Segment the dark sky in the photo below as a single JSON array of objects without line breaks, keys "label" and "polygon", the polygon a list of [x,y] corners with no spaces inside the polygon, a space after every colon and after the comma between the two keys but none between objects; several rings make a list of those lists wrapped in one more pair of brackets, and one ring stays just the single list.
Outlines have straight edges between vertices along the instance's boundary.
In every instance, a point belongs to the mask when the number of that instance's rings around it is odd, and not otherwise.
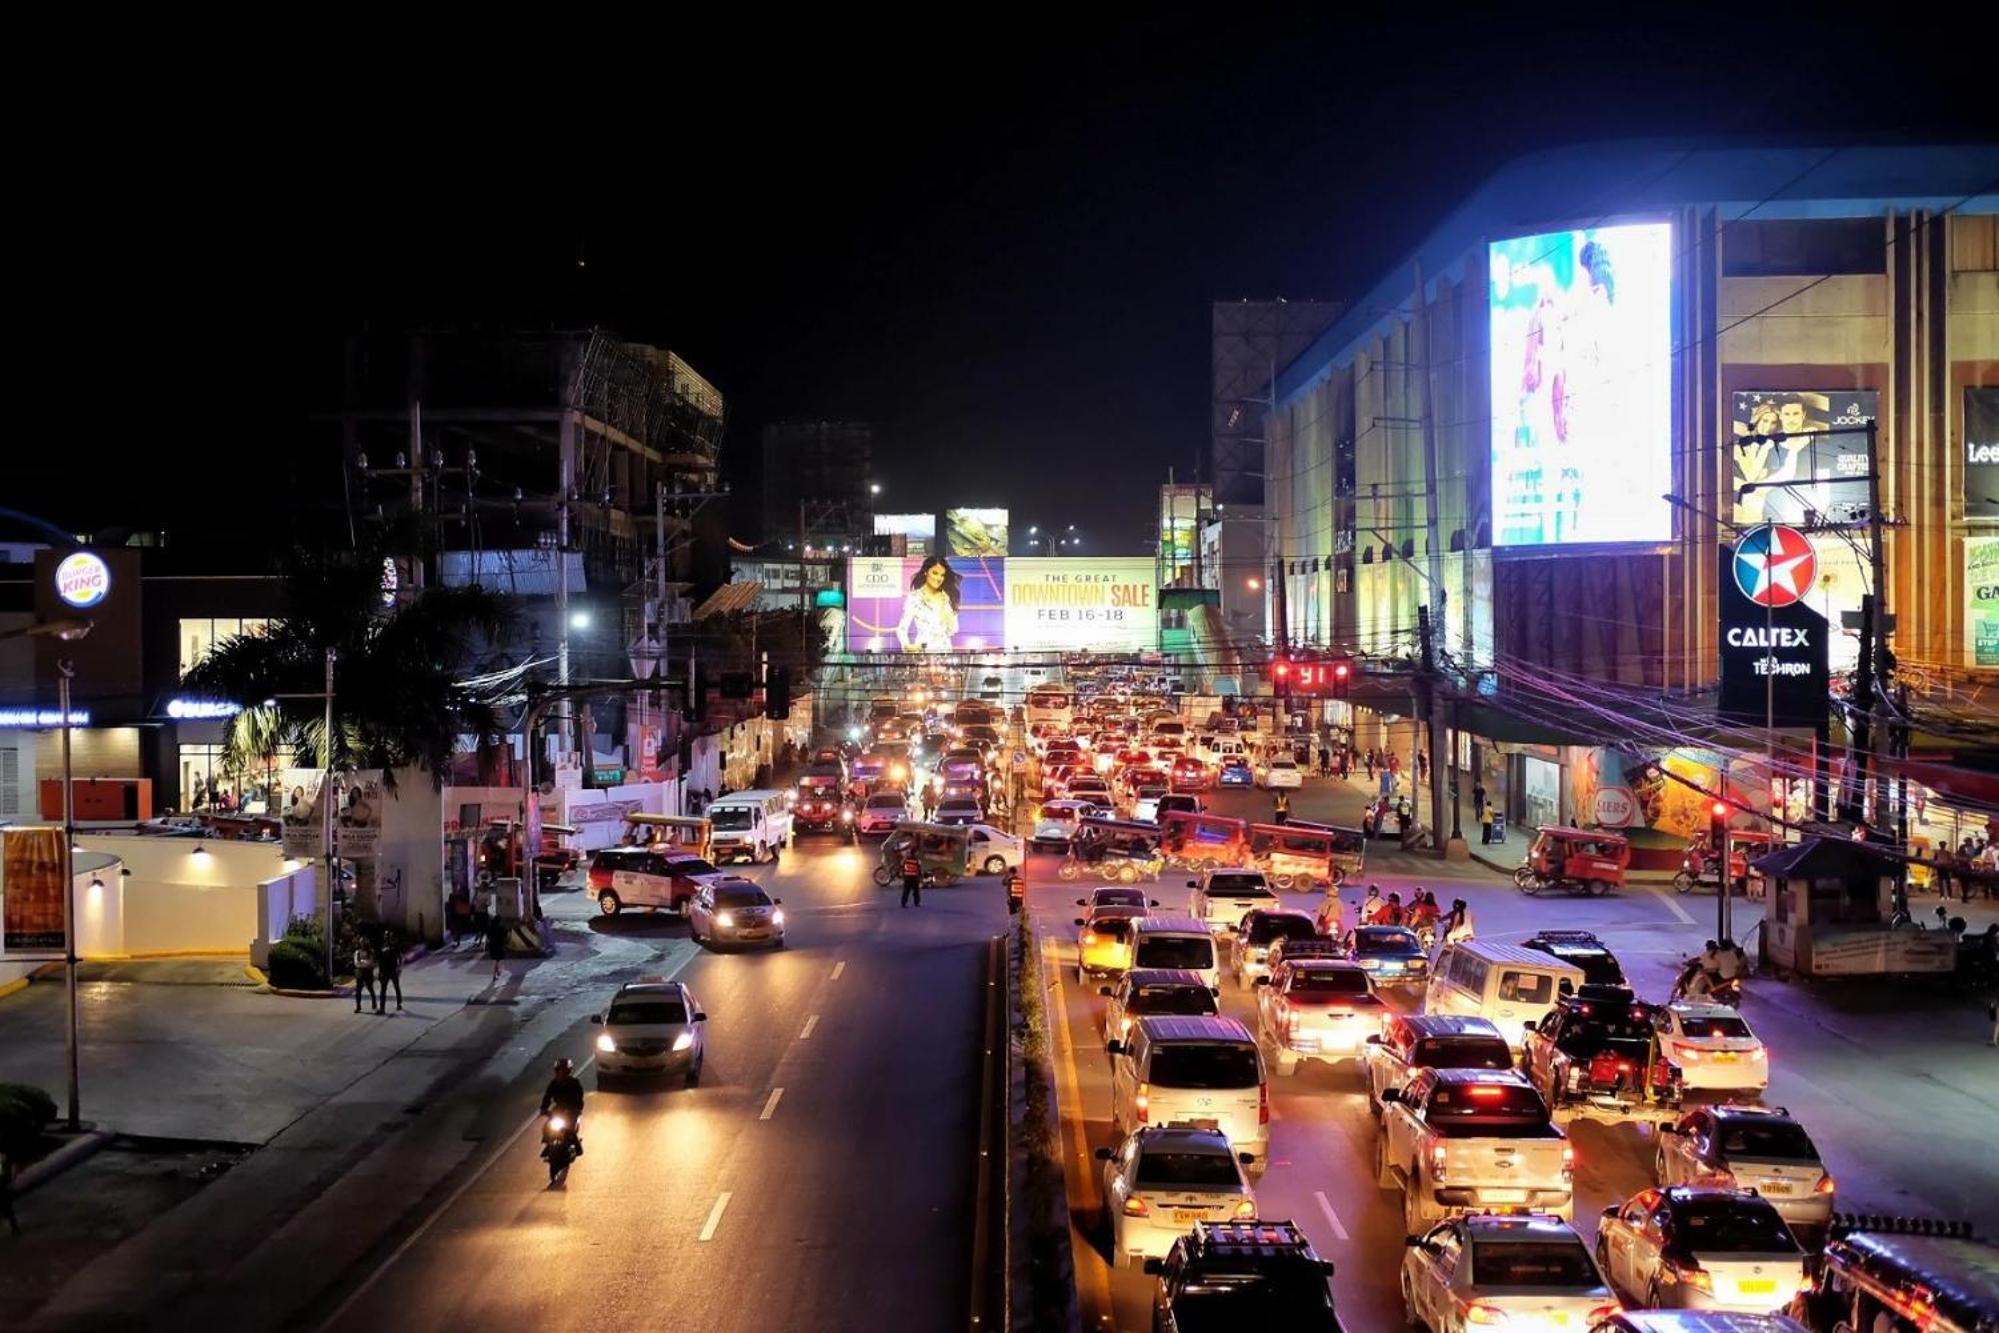
[{"label": "dark sky", "polygon": [[[1416,236],[1506,158],[1555,144],[1634,134],[1992,130],[1990,67],[1971,78],[1937,36],[1829,24],[1823,11],[1517,7],[1472,11],[1398,5],[1305,20],[1212,5],[1199,16],[1120,25],[1062,10],[911,10],[909,23],[835,16],[809,28],[773,9],[731,29],[683,19],[628,31],[613,26],[504,51],[475,36],[370,32],[354,51],[315,50],[300,64],[105,67],[105,98],[126,112],[92,147],[37,141],[26,170],[49,181],[23,276],[58,279],[48,383],[70,385],[35,421],[55,445],[22,470],[44,512],[78,525],[173,504],[182,521],[255,495],[215,484],[218,473],[253,478],[310,409],[317,340],[366,320],[597,322],[680,351],[730,398],[732,448],[752,451],[763,420],[813,415],[875,421],[885,508],[1004,503],[1019,522],[1078,523],[1095,551],[1138,550],[1168,466],[1187,473],[1206,452],[1209,300],[1242,296],[1343,297],[1401,261]],[[122,408],[118,428],[85,429],[93,403]],[[79,488],[78,444],[106,453]]]}]

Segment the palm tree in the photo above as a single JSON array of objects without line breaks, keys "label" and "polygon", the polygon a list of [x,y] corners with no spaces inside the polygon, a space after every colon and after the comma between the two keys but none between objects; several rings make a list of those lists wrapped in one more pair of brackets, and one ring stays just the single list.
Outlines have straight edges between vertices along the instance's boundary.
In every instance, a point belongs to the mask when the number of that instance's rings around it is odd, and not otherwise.
[{"label": "palm tree", "polygon": [[482,587],[434,587],[387,608],[383,602],[383,552],[371,550],[313,560],[297,553],[287,562],[285,612],[261,632],[224,639],[185,677],[189,691],[246,705],[226,732],[224,763],[247,769],[267,767],[285,746],[319,766],[325,753],[324,702],[311,696],[323,693],[326,650],[337,653],[331,764],[336,770],[381,769],[387,784],[396,768],[419,766],[441,787],[462,734],[494,739],[501,730],[495,710],[456,685],[460,669],[481,639],[491,642],[508,618],[500,598]]}]

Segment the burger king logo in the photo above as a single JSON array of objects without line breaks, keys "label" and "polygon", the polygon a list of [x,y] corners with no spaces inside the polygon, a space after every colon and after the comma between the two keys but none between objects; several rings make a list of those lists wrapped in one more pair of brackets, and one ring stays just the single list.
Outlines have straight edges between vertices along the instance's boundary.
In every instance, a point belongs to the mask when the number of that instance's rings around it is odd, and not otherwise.
[{"label": "burger king logo", "polygon": [[62,601],[73,608],[86,609],[101,603],[108,594],[111,579],[107,563],[95,553],[80,551],[68,556],[58,564],[55,574],[56,591]]}]

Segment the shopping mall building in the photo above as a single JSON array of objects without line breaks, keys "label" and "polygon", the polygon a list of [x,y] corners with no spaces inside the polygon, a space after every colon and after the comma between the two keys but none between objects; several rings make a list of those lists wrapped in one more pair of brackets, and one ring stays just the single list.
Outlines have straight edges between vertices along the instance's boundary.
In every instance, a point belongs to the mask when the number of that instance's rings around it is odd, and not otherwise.
[{"label": "shopping mall building", "polygon": [[[1516,824],[1600,821],[1681,841],[1702,813],[1701,785],[1761,806],[1773,784],[1697,724],[1712,716],[1722,645],[1724,547],[1769,523],[1785,524],[1813,547],[1802,599],[1827,618],[1833,693],[1842,693],[1859,654],[1858,612],[1871,586],[1877,512],[1884,569],[1878,609],[1892,618],[1891,646],[1917,707],[1960,708],[1999,667],[1999,165],[1999,145],[1696,144],[1646,141],[1588,145],[1519,159],[1484,183],[1277,377],[1265,435],[1271,637],[1363,653],[1369,678],[1352,716],[1357,744],[1414,746],[1406,664],[1416,656],[1419,607],[1434,620],[1440,665],[1464,697],[1456,753]],[[1692,781],[1634,792],[1632,754],[1603,747],[1601,729],[1568,724],[1639,697],[1669,700],[1695,743],[1653,756]],[[1913,833],[1949,836],[1976,798],[1999,805],[1999,781],[1978,793],[1911,782]],[[1845,746],[1844,716],[1834,707],[1829,734],[1793,733],[1778,744],[1778,771]]]}]

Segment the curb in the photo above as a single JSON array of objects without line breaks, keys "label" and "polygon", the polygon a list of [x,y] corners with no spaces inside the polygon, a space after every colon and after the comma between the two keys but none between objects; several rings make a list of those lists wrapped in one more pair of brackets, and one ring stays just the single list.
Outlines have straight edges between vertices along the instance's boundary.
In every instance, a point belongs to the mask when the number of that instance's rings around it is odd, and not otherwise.
[{"label": "curb", "polygon": [[268,976],[259,968],[251,964],[246,964],[244,970],[249,979],[258,986],[269,986]]},{"label": "curb", "polygon": [[32,977],[24,976],[0,984],[0,998],[4,998],[26,988]]},{"label": "curb", "polygon": [[20,1172],[15,1181],[14,1192],[18,1198],[92,1156],[110,1142],[114,1136],[107,1131],[89,1127],[50,1154]]},{"label": "curb", "polygon": [[[1025,913],[1014,919],[1006,945],[1008,1081],[1006,1135],[1008,1194],[1007,1249],[1010,1326],[1023,1332],[1053,1327],[1068,1333],[1080,1333],[1082,1323],[1072,1241],[1073,1231],[1066,1176],[1061,1163],[1061,1125],[1052,1050],[1044,1050],[1037,1061],[1028,1058],[1026,1017],[1022,1004],[1023,989],[1033,985],[1045,999],[1039,947],[1028,948]],[[1028,1110],[1030,1076],[1044,1089],[1048,1121],[1038,1143],[1030,1133]],[[1026,1184],[1037,1157],[1045,1171],[1052,1174],[1052,1186],[1042,1209],[1035,1208]],[[1061,1308],[1052,1320],[1039,1319],[1043,1305]]]},{"label": "curb", "polygon": [[353,993],[353,987],[337,987],[326,990],[301,990],[271,986],[266,983],[262,992],[292,998],[321,999],[331,999],[351,997]]}]

